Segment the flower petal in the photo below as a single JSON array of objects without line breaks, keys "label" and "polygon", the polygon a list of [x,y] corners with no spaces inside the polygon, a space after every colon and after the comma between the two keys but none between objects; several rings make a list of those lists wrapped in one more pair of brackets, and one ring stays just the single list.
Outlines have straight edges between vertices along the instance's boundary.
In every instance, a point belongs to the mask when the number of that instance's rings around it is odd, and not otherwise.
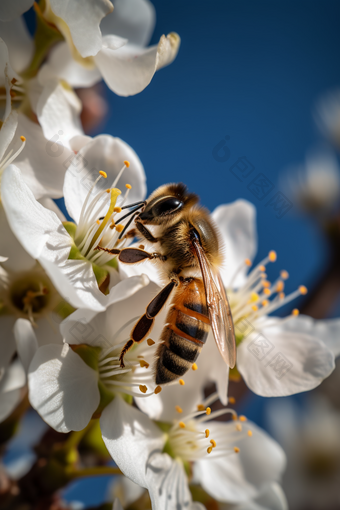
[{"label": "flower petal", "polygon": [[237,366],[248,387],[256,394],[269,397],[276,396],[286,396],[312,389],[319,385],[334,369],[334,356],[321,340],[305,333],[288,332],[279,326],[266,328],[259,332],[253,333],[243,340],[238,349]]},{"label": "flower petal", "polygon": [[14,329],[14,335],[16,342],[18,354],[26,373],[28,373],[29,366],[38,348],[38,342],[31,323],[25,319],[19,319],[15,322]]},{"label": "flower petal", "polygon": [[129,43],[139,46],[147,46],[151,38],[155,26],[156,18],[155,8],[149,0],[114,0],[114,11],[106,16],[102,21],[100,27],[104,36],[109,34],[113,34],[129,40]]},{"label": "flower petal", "polygon": [[40,347],[34,357],[29,370],[29,397],[31,404],[51,427],[60,432],[68,432],[72,430],[82,430],[88,423],[99,404],[100,398],[98,386],[98,374],[83,361],[67,344],[61,345],[50,344]]},{"label": "flower petal", "polygon": [[12,358],[15,353],[16,349],[15,339],[13,333],[13,329],[15,322],[15,317],[11,315],[0,315],[0,327],[2,340],[0,342],[0,377],[3,372],[8,366]]},{"label": "flower petal", "polygon": [[[228,205],[222,205],[216,208],[212,214],[212,218],[216,223],[224,245],[226,265],[220,271],[223,280],[226,287],[230,285],[232,278],[236,271],[246,258],[252,260],[255,255],[257,247],[256,220],[256,210],[252,203],[242,200],[238,200],[233,203]],[[239,287],[245,281],[245,277],[248,267],[244,265],[233,282],[233,287]]]},{"label": "flower petal", "polygon": [[[16,131],[17,126],[18,122],[18,115],[16,111],[12,111],[7,117],[2,126],[0,132],[0,162],[4,155],[7,150],[9,145],[13,138]],[[1,45],[0,48],[1,50]]]},{"label": "flower petal", "polygon": [[14,389],[16,390],[9,391],[4,393],[0,392],[0,423],[4,420],[9,416],[19,403],[22,397],[22,393],[21,389]]},{"label": "flower petal", "polygon": [[[104,46],[95,57],[95,62],[101,73],[105,82],[112,91],[121,96],[127,96],[136,94],[142,91],[151,81],[156,71],[172,62],[176,58],[180,43],[180,39],[178,35],[174,33],[170,33],[167,37],[163,34],[157,46],[152,46],[145,49],[138,46],[128,44],[119,49],[114,50]],[[104,43],[108,36],[103,37]]]},{"label": "flower petal", "polygon": [[26,383],[26,374],[23,366],[19,359],[15,359],[10,365],[3,378],[1,379],[0,390],[3,393],[10,392],[22,388]]},{"label": "flower petal", "polygon": [[53,12],[65,22],[70,30],[73,42],[82,57],[94,56],[101,49],[102,41],[101,32],[99,26],[102,18],[112,11],[113,7],[109,0],[89,0],[75,1],[71,2],[67,0],[50,0],[50,4]]},{"label": "flower petal", "polygon": [[9,0],[2,0],[0,7],[0,19],[3,21],[8,21],[20,16],[30,8],[33,4],[33,0],[15,0],[17,1]]},{"label": "flower petal", "polygon": [[[129,194],[129,202],[133,203],[144,199],[146,192],[145,175],[143,166],[139,158],[133,149],[121,139],[113,137],[109,135],[99,135],[81,148],[76,156],[70,161],[70,165],[66,173],[64,187],[65,205],[71,217],[78,223],[82,206],[90,188],[98,176],[98,172],[101,170],[107,173],[107,179],[101,179],[93,192],[94,194],[103,189],[110,187],[124,164],[125,159],[130,162],[130,167],[126,169],[116,185],[119,189],[124,190],[126,184],[131,184],[132,188]],[[107,211],[103,209],[104,216]]]},{"label": "flower petal", "polygon": [[[11,21],[0,22],[0,31],[2,39],[4,40],[8,48],[9,52],[10,61],[13,68],[19,74],[25,70],[29,65],[33,57],[34,51],[34,45],[33,40],[27,28],[23,18],[19,17]],[[15,1],[10,3],[14,5],[19,2]],[[1,18],[1,6],[0,8],[0,20]],[[31,0],[30,4],[34,4]]]}]

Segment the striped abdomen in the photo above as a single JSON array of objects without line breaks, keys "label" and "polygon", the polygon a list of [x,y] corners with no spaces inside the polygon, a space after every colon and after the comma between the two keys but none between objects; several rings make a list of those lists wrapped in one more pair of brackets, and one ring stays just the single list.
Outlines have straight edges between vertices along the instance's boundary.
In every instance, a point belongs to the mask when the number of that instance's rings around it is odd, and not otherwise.
[{"label": "striped abdomen", "polygon": [[155,374],[156,384],[163,384],[171,382],[183,375],[190,368],[197,358],[206,340],[209,330],[210,324],[207,311],[205,290],[202,279],[193,278],[182,280],[177,289],[166,318],[166,324],[163,329],[160,339],[162,343],[158,346],[157,355],[157,360],[155,366]]}]

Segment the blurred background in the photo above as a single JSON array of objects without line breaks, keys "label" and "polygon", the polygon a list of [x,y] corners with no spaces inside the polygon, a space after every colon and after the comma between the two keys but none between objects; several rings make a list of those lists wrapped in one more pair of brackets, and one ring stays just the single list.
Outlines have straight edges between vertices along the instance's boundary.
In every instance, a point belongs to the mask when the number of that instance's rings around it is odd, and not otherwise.
[{"label": "blurred background", "polygon": [[[89,134],[108,133],[123,139],[135,149],[145,167],[149,193],[164,182],[183,181],[193,191],[200,195],[202,203],[212,211],[219,205],[242,198],[250,201],[257,207],[258,251],[256,263],[272,249],[276,250],[279,260],[267,275],[272,278],[282,269],[288,270],[287,294],[303,283],[309,288],[309,296],[281,311],[287,313],[295,306],[317,318],[337,317],[340,312],[338,254],[338,206],[340,174],[338,170],[337,136],[340,132],[340,101],[336,95],[340,85],[339,49],[340,45],[340,3],[336,0],[238,0],[184,1],[152,0],[158,17],[151,44],[156,44],[163,33],[178,32],[183,40],[178,57],[170,67],[160,71],[141,94],[127,98],[115,96],[101,84],[99,90],[107,102],[108,110],[104,118],[95,126],[90,127]],[[248,393],[239,400],[237,409],[271,433],[288,450],[288,468],[283,487],[293,510],[314,509],[339,510],[340,454],[339,419],[339,374],[335,373],[320,389],[307,396],[301,395],[294,398],[266,399]],[[110,477],[74,483],[65,494],[66,501],[80,501],[88,508],[104,501]],[[322,441],[325,437],[333,439],[326,446]],[[25,18],[31,24],[30,12]],[[307,155],[309,168],[305,165]]]}]

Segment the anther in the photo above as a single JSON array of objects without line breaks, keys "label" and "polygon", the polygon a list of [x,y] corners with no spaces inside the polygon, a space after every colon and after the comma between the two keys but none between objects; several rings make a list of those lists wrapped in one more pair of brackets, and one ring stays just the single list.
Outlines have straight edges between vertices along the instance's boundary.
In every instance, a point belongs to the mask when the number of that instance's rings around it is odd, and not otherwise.
[{"label": "anther", "polygon": [[213,439],[211,439],[210,442],[213,448],[217,447],[216,446],[216,441]]},{"label": "anther", "polygon": [[270,251],[268,256],[270,261],[273,262],[275,262],[277,260],[277,256],[276,252],[272,250],[273,251]]},{"label": "anther", "polygon": [[147,339],[147,344],[150,346],[154,345],[156,343],[150,338]]},{"label": "anther", "polygon": [[261,304],[262,304],[263,307],[267,306],[269,303],[269,301],[267,300],[263,300]]},{"label": "anther", "polygon": [[130,165],[130,162],[126,160],[124,160],[124,164],[128,169]]},{"label": "anther", "polygon": [[197,407],[198,411],[204,411],[205,409],[204,405],[200,404],[198,404]]},{"label": "anther", "polygon": [[132,189],[132,186],[130,184],[126,184],[125,187],[128,189]]},{"label": "anther", "polygon": [[149,363],[142,359],[140,360],[139,361],[141,367],[149,368]]},{"label": "anther", "polygon": [[289,274],[286,270],[282,270],[280,274],[283,279],[285,280],[289,278]]},{"label": "anther", "polygon": [[284,287],[284,283],[281,281],[279,281],[276,287],[276,292],[278,293],[282,291],[283,291]]},{"label": "anther", "polygon": [[139,249],[144,250],[145,248],[145,246],[141,244],[138,246]]},{"label": "anther", "polygon": [[284,299],[285,295],[284,291],[283,293],[282,291],[279,295],[279,296],[280,299]]},{"label": "anther", "polygon": [[209,415],[211,414],[211,409],[212,408],[208,407],[206,409],[206,414]]},{"label": "anther", "polygon": [[259,295],[257,293],[253,292],[251,294],[251,302],[255,302],[258,301],[259,297]]},{"label": "anther", "polygon": [[235,398],[231,396],[230,398],[229,396],[229,403],[233,405],[234,404],[236,403],[236,399]]},{"label": "anther", "polygon": [[98,220],[100,219],[96,220],[96,222],[99,226],[100,224],[100,220]]},{"label": "anther", "polygon": [[211,446],[207,448],[207,453],[210,454],[211,453],[213,448],[211,447],[213,446]]},{"label": "anther", "polygon": [[302,285],[302,286],[299,287],[299,289],[300,293],[304,295],[307,294],[308,291],[306,287]]},{"label": "anther", "polygon": [[268,288],[271,286],[270,282],[268,281],[263,281],[262,283],[263,287]]},{"label": "anther", "polygon": [[148,388],[144,385],[139,385],[139,389],[142,393],[146,393],[147,389]]},{"label": "anther", "polygon": [[265,272],[266,269],[264,265],[260,265],[259,268],[260,271]]},{"label": "anther", "polygon": [[265,295],[269,296],[270,294],[271,296],[271,292],[269,288],[265,288],[263,291]]},{"label": "anther", "polygon": [[258,306],[254,305],[253,304],[252,309],[253,311],[257,311],[258,310]]},{"label": "anther", "polygon": [[208,429],[206,429],[205,432],[205,437],[208,438],[210,434],[210,430]]},{"label": "anther", "polygon": [[252,437],[253,434],[251,430],[248,430],[247,435],[250,437]]},{"label": "anther", "polygon": [[49,294],[49,290],[45,287],[42,288],[42,292],[44,295],[48,295]]},{"label": "anther", "polygon": [[23,142],[27,141],[25,140],[27,139],[23,136],[20,136],[20,140]]},{"label": "anther", "polygon": [[184,422],[182,421],[179,422],[179,427],[184,429],[186,426]]},{"label": "anther", "polygon": [[124,227],[122,224],[117,224],[115,228],[116,228],[117,232],[121,233],[123,231]]},{"label": "anther", "polygon": [[99,171],[99,173],[102,177],[107,178],[107,173],[103,171]]},{"label": "anther", "polygon": [[240,451],[240,449],[238,447],[234,447],[234,451],[235,453],[239,453]]},{"label": "anther", "polygon": [[245,264],[250,267],[252,264],[251,260],[247,258],[246,260],[245,258]]},{"label": "anther", "polygon": [[178,413],[182,413],[183,411],[181,407],[177,405],[176,404],[175,408]]},{"label": "anther", "polygon": [[114,207],[114,212],[119,213],[122,211],[121,207]]},{"label": "anther", "polygon": [[240,415],[242,416],[239,416],[239,420],[242,422],[246,422],[247,420],[247,419],[244,415]]},{"label": "anther", "polygon": [[192,370],[196,371],[198,368],[196,363],[193,363],[192,368]]},{"label": "anther", "polygon": [[161,392],[162,391],[162,387],[161,386],[157,386],[154,391],[155,394],[157,394]]},{"label": "anther", "polygon": [[292,314],[294,316],[298,316],[299,314],[299,310],[297,309],[293,309]]},{"label": "anther", "polygon": [[179,379],[179,384],[183,386],[185,385],[185,381],[183,379]]}]

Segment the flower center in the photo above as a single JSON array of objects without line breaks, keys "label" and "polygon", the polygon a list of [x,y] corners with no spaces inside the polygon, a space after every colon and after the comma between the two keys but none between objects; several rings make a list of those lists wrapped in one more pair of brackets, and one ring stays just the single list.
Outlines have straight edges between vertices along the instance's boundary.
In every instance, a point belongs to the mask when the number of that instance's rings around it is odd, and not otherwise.
[{"label": "flower center", "polygon": [[[243,286],[236,290],[232,288],[235,278],[244,265],[250,267],[252,262],[248,259],[245,260],[234,274],[228,292],[235,328],[237,345],[254,329],[256,323],[262,319],[302,294],[306,294],[307,290],[305,286],[300,286],[297,290],[286,296],[284,292],[285,282],[289,276],[288,271],[282,270],[278,278],[272,283],[267,280],[266,269],[266,265],[270,262],[275,262],[277,257],[275,252],[271,251],[266,258],[262,261],[248,274],[247,279]],[[294,309],[288,319],[299,314],[298,310]],[[267,326],[276,324],[274,317],[273,319]]]}]

